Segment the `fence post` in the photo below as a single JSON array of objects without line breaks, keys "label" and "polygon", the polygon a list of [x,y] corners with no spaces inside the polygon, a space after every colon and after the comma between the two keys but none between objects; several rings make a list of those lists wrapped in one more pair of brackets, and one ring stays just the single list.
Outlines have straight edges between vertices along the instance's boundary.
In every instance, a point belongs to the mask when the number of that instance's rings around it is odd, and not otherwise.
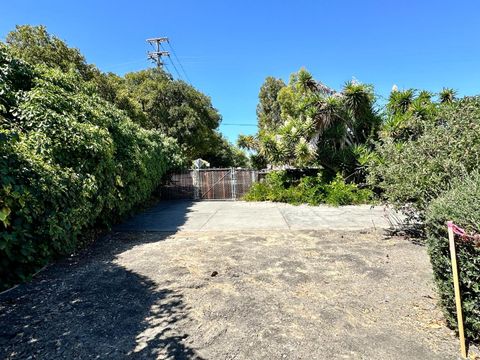
[{"label": "fence post", "polygon": [[236,200],[236,179],[237,181],[236,177],[235,168],[232,167],[230,170],[231,174],[231,185],[232,199],[235,200]]},{"label": "fence post", "polygon": [[192,171],[192,175],[194,191],[194,200],[199,200],[200,198],[200,190],[199,186],[200,186],[199,182],[200,178],[199,173],[199,168],[194,168]]}]

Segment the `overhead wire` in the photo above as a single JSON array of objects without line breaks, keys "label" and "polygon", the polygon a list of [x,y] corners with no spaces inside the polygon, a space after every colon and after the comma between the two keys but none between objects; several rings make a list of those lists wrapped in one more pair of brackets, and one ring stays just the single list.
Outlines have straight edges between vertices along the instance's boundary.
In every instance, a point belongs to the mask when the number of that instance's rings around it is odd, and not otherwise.
[{"label": "overhead wire", "polygon": [[245,126],[256,127],[259,125],[257,124],[249,124],[233,123],[221,123],[221,125],[228,126]]},{"label": "overhead wire", "polygon": [[167,73],[173,77],[172,73],[168,67],[166,63],[163,63],[164,68],[165,68]]},{"label": "overhead wire", "polygon": [[190,84],[191,82],[186,72],[175,51],[169,40],[167,42],[171,50],[171,51],[179,65],[182,70],[182,71],[185,76],[186,79]]},{"label": "overhead wire", "polygon": [[166,56],[169,58],[170,62],[174,68],[176,73],[178,77],[178,78],[183,80],[182,77],[179,72],[176,66],[175,67],[175,63],[172,60],[171,56],[170,55]]},{"label": "overhead wire", "polygon": [[[167,56],[170,61],[170,63],[173,67],[179,79],[183,79],[182,78],[177,68],[172,60],[172,59],[169,53],[167,51]],[[168,71],[173,77],[173,74],[169,70],[166,63],[164,63],[165,69],[166,67]],[[166,50],[161,43],[160,45],[159,45],[162,50],[166,51]]]}]

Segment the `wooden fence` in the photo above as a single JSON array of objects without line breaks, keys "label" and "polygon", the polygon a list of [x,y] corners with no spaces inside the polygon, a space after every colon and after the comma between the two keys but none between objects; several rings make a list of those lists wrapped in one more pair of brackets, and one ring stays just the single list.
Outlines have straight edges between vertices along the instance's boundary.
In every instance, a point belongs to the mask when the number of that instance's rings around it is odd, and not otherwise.
[{"label": "wooden fence", "polygon": [[217,169],[199,169],[189,170],[184,172],[171,174],[170,180],[162,189],[162,197],[166,199],[221,200],[238,200],[248,191],[252,184],[258,181],[266,173],[255,170],[247,169],[223,168]]}]

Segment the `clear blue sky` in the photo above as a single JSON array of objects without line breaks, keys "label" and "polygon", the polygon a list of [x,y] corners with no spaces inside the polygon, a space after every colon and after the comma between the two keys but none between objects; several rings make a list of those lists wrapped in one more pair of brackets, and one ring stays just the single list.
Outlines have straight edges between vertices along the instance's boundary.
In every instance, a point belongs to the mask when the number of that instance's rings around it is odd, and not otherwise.
[{"label": "clear blue sky", "polygon": [[[96,64],[102,70],[122,74],[149,66],[145,59],[145,52],[149,49],[144,39],[156,36],[168,36],[193,85],[210,96],[214,105],[221,113],[225,124],[255,124],[258,91],[265,77],[269,75],[288,79],[289,74],[304,66],[318,79],[332,87],[338,88],[346,81],[354,77],[362,82],[374,84],[377,94],[387,96],[394,83],[401,88],[411,87],[437,91],[444,86],[456,88],[462,95],[480,94],[480,1],[371,1],[367,0],[333,1],[264,1],[260,0],[214,1],[123,1],[67,1],[15,0],[2,2],[0,13],[0,38],[4,39],[6,34],[17,24],[44,24],[48,30],[81,50],[89,62]],[[255,133],[255,127],[246,127],[222,125],[220,129],[230,140],[235,141],[238,133]]]}]

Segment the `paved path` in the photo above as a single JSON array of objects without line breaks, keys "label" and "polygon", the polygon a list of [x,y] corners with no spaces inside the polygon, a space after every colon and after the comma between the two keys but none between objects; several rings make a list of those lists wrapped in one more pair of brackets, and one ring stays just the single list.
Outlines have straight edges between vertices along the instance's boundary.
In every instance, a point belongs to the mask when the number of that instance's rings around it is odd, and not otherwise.
[{"label": "paved path", "polygon": [[280,203],[232,201],[205,201],[199,202],[173,201],[171,202],[163,202],[117,227],[116,230],[123,231],[200,231],[265,230],[269,229],[282,230],[357,230],[371,228],[389,228],[396,214],[382,206],[373,207],[369,205],[336,207],[324,206],[294,206]]}]

